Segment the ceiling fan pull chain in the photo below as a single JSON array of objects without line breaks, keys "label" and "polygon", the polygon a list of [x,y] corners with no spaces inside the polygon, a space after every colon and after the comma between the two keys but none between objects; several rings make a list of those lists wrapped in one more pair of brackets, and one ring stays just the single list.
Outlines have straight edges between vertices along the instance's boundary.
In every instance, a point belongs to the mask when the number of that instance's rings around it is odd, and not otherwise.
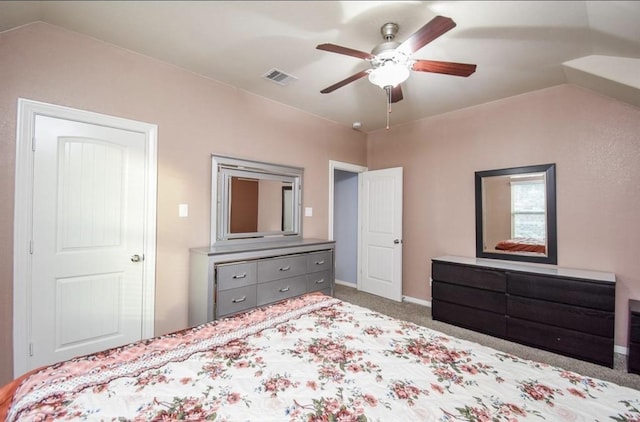
[{"label": "ceiling fan pull chain", "polygon": [[387,100],[386,98],[387,104],[387,113],[386,126],[386,130],[389,130],[389,122],[391,110],[391,95],[392,87],[390,86],[386,86],[385,88],[387,95]]}]

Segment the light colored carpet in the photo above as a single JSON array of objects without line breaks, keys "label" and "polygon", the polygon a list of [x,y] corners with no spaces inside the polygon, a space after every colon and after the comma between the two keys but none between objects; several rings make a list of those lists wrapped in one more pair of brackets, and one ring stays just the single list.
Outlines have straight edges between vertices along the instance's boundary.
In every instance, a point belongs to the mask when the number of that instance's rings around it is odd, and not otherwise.
[{"label": "light colored carpet", "polygon": [[437,321],[431,319],[431,308],[408,302],[397,302],[359,291],[354,288],[342,285],[335,285],[335,297],[347,302],[362,306],[399,319],[412,322],[453,336],[471,341],[527,359],[548,364],[579,373],[583,375],[608,381],[625,386],[640,390],[640,375],[627,373],[626,368],[626,356],[619,354],[615,354],[613,369],[525,346]]}]

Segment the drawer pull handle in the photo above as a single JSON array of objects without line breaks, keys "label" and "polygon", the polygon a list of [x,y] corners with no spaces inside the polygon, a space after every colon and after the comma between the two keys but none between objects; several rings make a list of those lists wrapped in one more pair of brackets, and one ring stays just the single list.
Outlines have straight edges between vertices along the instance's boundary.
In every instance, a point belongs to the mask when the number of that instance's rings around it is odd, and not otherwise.
[{"label": "drawer pull handle", "polygon": [[322,279],[318,280],[315,281],[315,284],[321,284],[325,283],[325,281],[323,277]]},{"label": "drawer pull handle", "polygon": [[246,296],[242,296],[244,297],[237,299],[233,299],[232,302],[235,303],[240,303],[245,301],[246,300]]},{"label": "drawer pull handle", "polygon": [[235,279],[241,279],[246,277],[247,275],[246,271],[245,273],[243,273],[239,275],[233,275],[232,278]]},{"label": "drawer pull handle", "polygon": [[285,266],[287,267],[282,267],[278,269],[281,271],[289,271],[291,267],[289,266]]},{"label": "drawer pull handle", "polygon": [[282,288],[278,291],[283,293],[289,291],[290,289],[290,287],[285,287],[287,288]]},{"label": "drawer pull handle", "polygon": [[319,261],[316,261],[315,264],[318,265],[322,265],[326,262],[323,260]]}]

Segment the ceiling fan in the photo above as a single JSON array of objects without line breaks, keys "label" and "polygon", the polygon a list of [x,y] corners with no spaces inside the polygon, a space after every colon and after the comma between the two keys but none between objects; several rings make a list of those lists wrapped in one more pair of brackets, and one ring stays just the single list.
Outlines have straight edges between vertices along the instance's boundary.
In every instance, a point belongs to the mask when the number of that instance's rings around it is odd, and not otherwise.
[{"label": "ceiling fan", "polygon": [[456,26],[455,22],[450,17],[436,16],[402,43],[393,41],[400,27],[394,23],[386,23],[381,28],[381,32],[384,42],[378,45],[369,53],[329,43],[317,45],[317,49],[363,59],[370,62],[371,68],[359,72],[320,91],[321,93],[326,94],[368,75],[370,81],[387,91],[388,104],[397,102],[403,99],[401,83],[409,77],[410,71],[427,72],[467,77],[475,72],[476,64],[470,64],[429,60],[413,59],[412,54]]}]

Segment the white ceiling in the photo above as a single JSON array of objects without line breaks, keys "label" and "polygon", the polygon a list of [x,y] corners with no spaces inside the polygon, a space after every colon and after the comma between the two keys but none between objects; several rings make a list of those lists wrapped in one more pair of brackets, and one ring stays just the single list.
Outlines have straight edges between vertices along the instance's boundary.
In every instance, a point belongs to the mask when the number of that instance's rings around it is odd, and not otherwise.
[{"label": "white ceiling", "polygon": [[[384,91],[363,78],[328,94],[321,94],[320,90],[368,67],[369,63],[360,59],[314,49],[320,43],[331,43],[367,52],[382,41],[379,28],[386,22],[396,22],[400,27],[396,40],[401,42],[437,15],[450,16],[458,26],[414,53],[414,58],[450,61],[477,64],[477,72],[467,78],[414,71],[403,85],[404,100],[392,105],[391,125],[397,124],[568,82],[577,83],[640,106],[640,2],[624,1],[240,1],[0,1],[0,32],[35,21],[45,21],[171,63],[208,77],[351,127],[353,122],[361,122],[363,132],[386,127],[386,99]],[[286,88],[261,77],[274,67],[298,78]]]}]

